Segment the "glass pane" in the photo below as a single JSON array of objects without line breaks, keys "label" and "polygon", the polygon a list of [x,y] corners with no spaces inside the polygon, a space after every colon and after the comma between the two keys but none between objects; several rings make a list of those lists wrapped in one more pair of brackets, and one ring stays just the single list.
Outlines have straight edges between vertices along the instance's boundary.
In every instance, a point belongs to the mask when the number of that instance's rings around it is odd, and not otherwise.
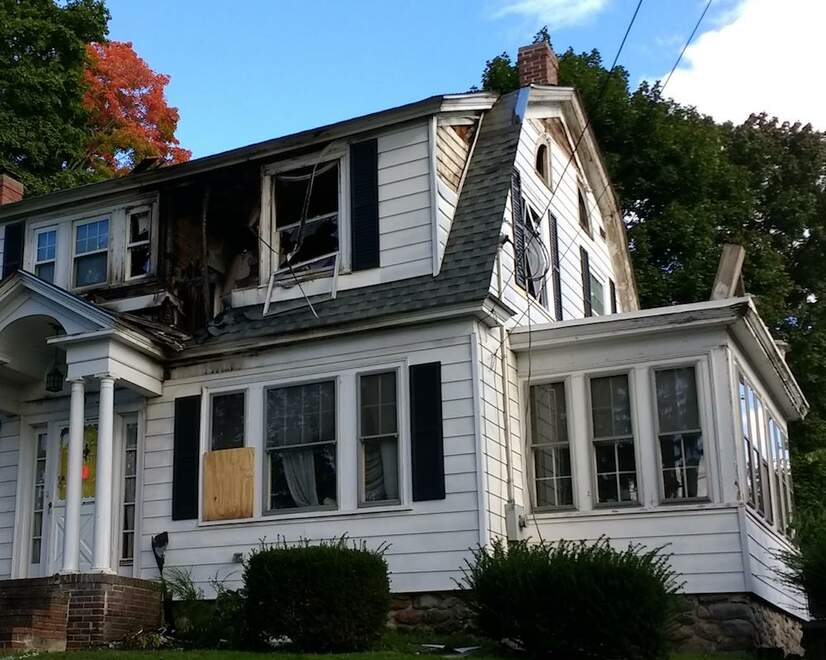
[{"label": "glass pane", "polygon": [[212,441],[211,446],[213,450],[244,447],[244,406],[245,396],[243,392],[238,392],[233,394],[213,395],[212,400]]},{"label": "glass pane", "polygon": [[101,220],[76,226],[76,239],[75,254],[80,255],[108,248],[108,235],[109,223],[108,219]]},{"label": "glass pane", "polygon": [[148,241],[150,237],[151,218],[149,210],[131,213],[129,217],[130,231],[130,242]]},{"label": "glass pane", "polygon": [[614,444],[607,444],[595,445],[595,449],[597,473],[601,473],[616,472],[617,468]]},{"label": "glass pane", "polygon": [[664,495],[665,499],[677,499],[687,497],[684,493],[683,470],[679,469],[663,469],[663,479]]},{"label": "glass pane", "polygon": [[41,483],[41,485],[36,486],[35,490],[34,505],[34,510],[43,510],[44,506],[44,487]]},{"label": "glass pane", "polygon": [[620,499],[624,502],[636,502],[638,498],[638,494],[636,484],[636,475],[632,473],[620,473],[619,477],[620,485]]},{"label": "glass pane", "polygon": [[128,502],[130,503],[135,501],[136,483],[135,477],[129,477],[124,480],[124,502]]},{"label": "glass pane", "polygon": [[137,448],[137,433],[138,429],[137,424],[138,423],[132,422],[126,424],[126,445],[127,449]]},{"label": "glass pane", "polygon": [[660,443],[662,462],[662,467],[666,469],[683,466],[683,456],[681,435],[666,435],[660,437]]},{"label": "glass pane", "polygon": [[554,448],[546,447],[534,449],[535,475],[537,479],[553,477],[571,477],[570,450],[566,447],[558,447]]},{"label": "glass pane", "polygon": [[630,397],[627,376],[623,375],[591,379],[592,417],[594,434],[594,438],[630,436],[632,433],[630,406]]},{"label": "glass pane", "polygon": [[533,444],[540,444],[568,442],[567,427],[567,418],[564,383],[559,383],[536,385],[531,387],[532,440]]},{"label": "glass pane", "polygon": [[129,248],[129,277],[139,277],[149,273],[151,269],[151,252],[149,243],[141,246]]},{"label": "glass pane", "polygon": [[48,282],[53,283],[54,281],[54,274],[55,266],[54,262],[48,262],[50,263],[39,264],[35,266],[35,275],[41,279]]},{"label": "glass pane", "polygon": [[620,471],[635,472],[635,457],[634,446],[632,442],[622,442],[616,444],[619,470]]},{"label": "glass pane", "polygon": [[268,447],[282,447],[300,444],[308,444],[335,440],[335,382],[327,382],[271,389],[266,392],[266,435]]},{"label": "glass pane", "polygon": [[605,313],[604,304],[604,289],[602,283],[593,275],[590,276],[591,296],[591,304],[593,313],[597,315],[602,315]]},{"label": "glass pane", "polygon": [[54,230],[40,232],[37,237],[36,262],[54,260],[56,253],[56,231]]},{"label": "glass pane", "polygon": [[699,429],[699,419],[695,373],[694,367],[687,367],[657,371],[655,377],[659,427],[661,432],[669,432]]},{"label": "glass pane", "polygon": [[601,503],[618,501],[618,496],[616,476],[613,473],[608,475],[601,475],[597,477],[598,501]]},{"label": "glass pane", "polygon": [[326,445],[315,448],[274,451],[269,453],[270,485],[270,506],[271,510],[290,508],[327,506],[332,507],[336,506],[336,478],[335,445]]},{"label": "glass pane", "polygon": [[31,562],[34,564],[39,564],[41,560],[41,539],[33,539],[32,544],[32,551]]},{"label": "glass pane", "polygon": [[545,479],[536,481],[536,494],[537,506],[542,507],[548,507],[573,506],[573,497],[572,480],[569,478],[560,478],[558,479]]},{"label": "glass pane", "polygon": [[134,530],[135,526],[135,506],[131,504],[129,505],[125,505],[123,509],[124,518],[123,523],[123,530]]},{"label": "glass pane", "polygon": [[134,555],[134,534],[131,532],[123,532],[122,557],[124,559],[133,559]]},{"label": "glass pane", "polygon": [[364,443],[363,450],[364,497],[366,502],[372,502],[399,499],[398,480],[398,457],[397,442],[395,438],[387,438],[378,440],[371,440]]},{"label": "glass pane", "polygon": [[361,436],[366,437],[377,435],[388,435],[397,433],[396,404],[396,372],[386,372],[388,373],[364,375],[360,377],[361,403]]},{"label": "glass pane", "polygon": [[93,255],[77,257],[75,259],[75,286],[80,287],[103,283],[107,281],[108,256],[106,252],[102,252]]}]

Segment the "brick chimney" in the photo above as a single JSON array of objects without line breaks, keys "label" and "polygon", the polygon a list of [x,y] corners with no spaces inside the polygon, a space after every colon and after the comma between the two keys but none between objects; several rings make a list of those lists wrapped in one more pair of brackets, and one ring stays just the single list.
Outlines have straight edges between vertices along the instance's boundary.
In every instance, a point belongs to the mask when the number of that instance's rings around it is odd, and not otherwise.
[{"label": "brick chimney", "polygon": [[532,84],[547,85],[557,85],[559,65],[557,58],[554,52],[546,41],[519,48],[518,57],[519,86],[524,87]]},{"label": "brick chimney", "polygon": [[0,205],[3,205],[20,201],[23,197],[23,193],[24,189],[23,184],[18,181],[7,174],[0,174]]}]

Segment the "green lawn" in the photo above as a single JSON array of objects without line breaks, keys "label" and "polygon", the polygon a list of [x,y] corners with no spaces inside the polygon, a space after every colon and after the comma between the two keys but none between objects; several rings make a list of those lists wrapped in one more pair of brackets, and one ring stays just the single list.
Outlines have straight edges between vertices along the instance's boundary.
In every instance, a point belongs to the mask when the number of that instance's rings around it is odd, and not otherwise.
[{"label": "green lawn", "polygon": [[[420,660],[424,657],[412,650],[407,652],[388,650],[381,650],[365,653],[318,655],[281,652],[270,654],[236,651],[194,650],[184,651],[174,650],[152,651],[127,651],[98,650],[47,654],[48,660],[185,660],[239,660],[262,660],[262,656],[272,656],[274,660]],[[675,654],[671,660],[748,660],[748,656],[740,654]],[[468,656],[476,660],[502,660],[503,656],[493,655],[488,652]],[[433,654],[433,659],[444,657],[438,654]]]}]

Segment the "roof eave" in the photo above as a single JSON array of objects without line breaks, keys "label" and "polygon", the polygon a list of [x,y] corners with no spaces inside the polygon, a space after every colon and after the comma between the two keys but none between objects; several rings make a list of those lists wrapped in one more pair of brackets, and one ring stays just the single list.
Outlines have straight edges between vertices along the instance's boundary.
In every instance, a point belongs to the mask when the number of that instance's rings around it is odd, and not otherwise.
[{"label": "roof eave", "polygon": [[380,111],[196,159],[188,162],[90,184],[26,199],[0,207],[0,223],[36,213],[129,191],[153,186],[171,181],[201,174],[251,161],[263,159],[318,142],[340,138],[389,125],[410,121],[441,112],[456,111],[484,111],[491,108],[498,96],[487,92],[432,96],[422,100],[390,109]]}]

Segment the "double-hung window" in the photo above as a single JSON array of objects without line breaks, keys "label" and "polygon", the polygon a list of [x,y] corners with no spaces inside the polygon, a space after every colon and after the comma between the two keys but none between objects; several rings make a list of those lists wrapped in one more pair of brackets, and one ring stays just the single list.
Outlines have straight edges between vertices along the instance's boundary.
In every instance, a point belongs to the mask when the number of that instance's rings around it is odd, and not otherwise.
[{"label": "double-hung window", "polygon": [[590,383],[592,422],[592,439],[594,448],[597,500],[600,504],[616,503],[633,504],[638,503],[639,497],[636,467],[634,435],[632,421],[629,382],[627,374],[619,374],[605,377],[591,378]]},{"label": "double-hung window", "polygon": [[336,422],[336,383],[332,380],[307,384],[273,388],[265,390],[265,431],[267,512],[289,509],[335,508],[337,504],[336,460],[337,435]]},{"label": "double-hung window", "polygon": [[531,450],[533,455],[534,497],[535,506],[539,509],[573,507],[573,483],[570,444],[567,425],[567,412],[564,382],[558,382],[531,386]]},{"label": "double-hung window", "polygon": [[661,462],[662,493],[665,500],[681,500],[705,498],[709,495],[708,481],[699,411],[695,368],[691,366],[657,370],[655,374],[658,436]]},{"label": "double-hung window", "polygon": [[752,506],[756,506],[757,497],[756,480],[754,466],[754,454],[753,447],[754,437],[750,423],[749,394],[750,390],[741,376],[739,383],[739,392],[741,424],[745,462],[746,485],[745,483],[747,502]]},{"label": "double-hung window", "polygon": [[393,371],[380,373],[359,375],[359,430],[362,480],[361,501],[365,503],[399,501],[399,449],[397,387],[397,373]]},{"label": "double-hung window", "polygon": [[238,448],[244,447],[245,425],[245,391],[228,393],[213,394],[211,398],[211,451]]},{"label": "double-hung window", "polygon": [[605,315],[605,304],[604,287],[601,281],[591,272],[589,274],[590,280],[591,302],[591,310],[593,315]]},{"label": "double-hung window", "polygon": [[142,277],[150,273],[152,266],[151,234],[152,226],[152,210],[150,206],[144,206],[131,209],[127,212],[127,241],[126,280]]},{"label": "double-hung window", "polygon": [[35,233],[36,239],[34,274],[41,279],[54,283],[56,261],[57,241],[57,229],[53,227],[39,230]]},{"label": "double-hung window", "polygon": [[74,249],[74,287],[79,288],[106,283],[108,279],[108,267],[109,233],[110,221],[108,217],[99,219],[82,221],[75,224]]}]

